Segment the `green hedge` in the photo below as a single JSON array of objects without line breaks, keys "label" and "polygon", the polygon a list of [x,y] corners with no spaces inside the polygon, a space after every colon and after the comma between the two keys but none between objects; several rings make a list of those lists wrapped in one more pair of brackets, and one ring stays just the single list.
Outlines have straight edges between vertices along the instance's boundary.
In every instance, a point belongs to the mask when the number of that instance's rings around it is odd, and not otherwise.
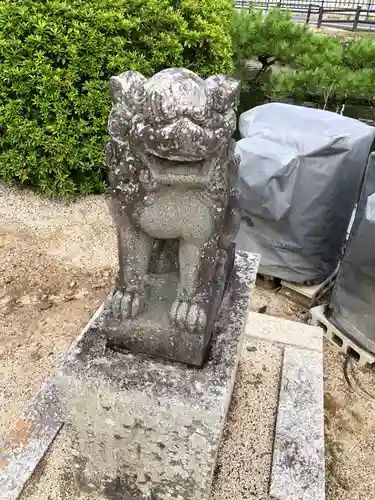
[{"label": "green hedge", "polygon": [[131,69],[150,75],[166,67],[183,65],[204,76],[218,72],[229,73],[232,69],[232,47],[229,29],[234,7],[231,0],[13,0],[0,0],[0,178],[17,181],[34,187],[48,195],[68,195],[79,193],[101,192],[105,187],[106,170],[103,164],[103,149],[107,137],[106,125],[110,104],[107,86],[110,76]]}]

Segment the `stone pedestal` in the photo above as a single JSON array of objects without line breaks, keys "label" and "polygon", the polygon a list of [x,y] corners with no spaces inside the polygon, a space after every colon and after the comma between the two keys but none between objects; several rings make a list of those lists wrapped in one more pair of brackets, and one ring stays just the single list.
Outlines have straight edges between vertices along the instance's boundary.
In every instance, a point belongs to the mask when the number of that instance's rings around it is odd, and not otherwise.
[{"label": "stone pedestal", "polygon": [[67,424],[72,439],[77,469],[77,479],[82,489],[96,489],[109,499],[136,500],[203,500],[209,497],[211,484],[222,431],[231,397],[243,337],[248,304],[258,265],[258,256],[240,252],[236,255],[233,279],[223,301],[213,338],[208,360],[202,369],[150,358],[118,349],[114,350],[108,347],[106,338],[99,327],[100,318],[91,325],[58,374],[67,413]]},{"label": "stone pedestal", "polygon": [[97,325],[98,333],[103,332],[108,340],[108,346],[114,348],[118,347],[137,354],[146,354],[150,356],[163,358],[201,368],[207,355],[207,351],[224,294],[233,273],[235,246],[231,245],[227,253],[222,270],[218,274],[218,279],[214,281],[211,295],[204,306],[207,312],[207,325],[204,330],[192,331],[181,329],[171,323],[170,316],[170,310],[177,294],[179,275],[178,271],[161,274],[151,274],[148,279],[149,283],[149,297],[144,310],[136,318],[122,319],[115,316],[112,309],[113,296],[109,296],[101,317]]}]

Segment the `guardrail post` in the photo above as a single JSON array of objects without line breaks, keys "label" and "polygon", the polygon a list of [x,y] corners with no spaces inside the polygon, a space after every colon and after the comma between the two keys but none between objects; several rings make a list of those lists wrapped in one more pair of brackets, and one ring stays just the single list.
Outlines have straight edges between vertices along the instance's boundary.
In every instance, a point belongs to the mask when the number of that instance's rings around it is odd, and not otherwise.
[{"label": "guardrail post", "polygon": [[361,13],[362,6],[357,6],[355,17],[353,23],[352,31],[356,31],[359,21]]},{"label": "guardrail post", "polygon": [[372,0],[368,0],[368,2],[366,12],[366,22],[369,19],[371,6],[373,5]]},{"label": "guardrail post", "polygon": [[309,24],[311,13],[312,8],[312,4],[310,3],[308,7],[308,9],[306,19],[306,24]]},{"label": "guardrail post", "polygon": [[323,15],[323,6],[320,6],[319,9],[319,11],[317,23],[317,28],[320,28],[322,23]]}]

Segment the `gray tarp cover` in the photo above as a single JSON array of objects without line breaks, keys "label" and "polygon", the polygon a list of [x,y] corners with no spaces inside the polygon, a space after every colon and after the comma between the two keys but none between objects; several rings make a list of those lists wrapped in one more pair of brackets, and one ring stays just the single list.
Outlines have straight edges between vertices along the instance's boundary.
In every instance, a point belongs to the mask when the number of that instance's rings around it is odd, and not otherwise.
[{"label": "gray tarp cover", "polygon": [[370,157],[363,189],[354,223],[347,248],[341,264],[330,302],[331,319],[339,328],[347,333],[364,348],[375,353],[375,152]]},{"label": "gray tarp cover", "polygon": [[241,156],[240,173],[241,206],[243,217],[240,230],[236,241],[238,248],[261,254],[260,273],[299,283],[308,281],[321,282],[336,268],[370,149],[375,133],[375,129],[356,120],[326,111],[278,103],[271,103],[254,108],[241,115],[239,126],[242,139],[237,143],[237,153]]}]

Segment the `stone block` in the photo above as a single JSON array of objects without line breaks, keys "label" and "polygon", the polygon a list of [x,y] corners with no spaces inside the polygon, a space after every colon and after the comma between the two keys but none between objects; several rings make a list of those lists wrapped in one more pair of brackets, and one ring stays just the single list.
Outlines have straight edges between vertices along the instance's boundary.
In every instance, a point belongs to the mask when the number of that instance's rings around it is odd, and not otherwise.
[{"label": "stone block", "polygon": [[248,304],[258,265],[258,256],[240,252],[236,254],[234,275],[221,307],[207,361],[201,369],[149,358],[141,354],[133,354],[126,351],[109,349],[105,335],[98,330],[94,321],[69,356],[58,375],[67,414],[67,424],[73,447],[78,481],[82,489],[97,490],[109,499],[136,500],[203,500],[209,497],[216,459],[242,346]]},{"label": "stone block", "polygon": [[302,348],[310,349],[322,352],[323,336],[323,332],[322,328],[288,320],[279,317],[275,317],[253,312],[250,312],[246,326],[246,335],[249,337],[258,338],[273,343],[292,345]]}]

